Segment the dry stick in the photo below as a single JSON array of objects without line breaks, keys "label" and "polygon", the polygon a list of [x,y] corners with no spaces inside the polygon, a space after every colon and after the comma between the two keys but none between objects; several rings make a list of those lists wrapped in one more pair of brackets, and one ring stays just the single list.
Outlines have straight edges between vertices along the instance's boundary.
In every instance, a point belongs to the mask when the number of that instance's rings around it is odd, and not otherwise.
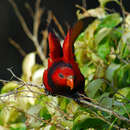
[{"label": "dry stick", "polygon": [[26,52],[22,49],[20,45],[10,38],[9,39],[9,43],[15,47],[23,57],[24,56],[26,55]]},{"label": "dry stick", "polygon": [[52,18],[57,26],[63,37],[65,38],[65,33],[62,27],[58,21],[54,14],[52,14]]},{"label": "dry stick", "polygon": [[5,97],[7,97],[18,93],[25,92],[31,92],[27,90],[18,90],[20,91],[16,90],[18,91],[15,90],[13,91],[9,91],[11,92],[5,93],[0,95],[0,98]]},{"label": "dry stick", "polygon": [[[119,119],[127,122],[130,123],[130,120],[123,116],[122,116],[115,112],[107,108],[105,108],[99,105],[92,103],[89,102],[84,99],[85,98],[80,97],[79,100],[81,104],[85,107],[89,107],[87,106],[92,107],[101,111],[107,112],[108,114],[113,115]],[[30,85],[28,86],[33,85],[33,87],[41,88],[40,89],[42,88],[38,86],[38,87],[37,86],[37,85],[31,83],[27,83],[24,85]],[[3,96],[5,97],[13,94],[17,92],[16,91],[14,92],[7,93]],[[40,94],[42,95],[46,93],[41,93],[33,91],[31,92],[35,93]],[[10,82],[5,80],[0,80],[0,81],[8,83],[6,82]],[[17,81],[15,82],[18,82],[20,84],[22,83]],[[1,97],[3,97],[2,95]]]},{"label": "dry stick", "polygon": [[41,42],[41,47],[43,48],[43,52],[46,57],[47,53],[47,44],[48,34],[48,30],[47,29],[43,31],[42,32],[42,36],[43,38]]},{"label": "dry stick", "polygon": [[[112,123],[106,119],[105,120],[104,116],[100,116],[95,112],[91,110],[90,110],[95,116],[105,122],[109,125],[111,126]],[[116,125],[113,125],[114,128],[119,129],[120,127]]]},{"label": "dry stick", "polygon": [[87,7],[86,2],[86,0],[82,0],[82,5],[85,9]]},{"label": "dry stick", "polygon": [[86,107],[88,107],[89,106],[99,110],[102,111],[109,113],[111,115],[113,115],[119,119],[127,122],[130,123],[130,120],[123,116],[118,114],[118,113],[115,112],[111,110],[98,105],[92,103],[84,100],[83,98],[79,98],[81,99],[79,100],[82,105]]},{"label": "dry stick", "polygon": [[40,0],[37,0],[36,3],[35,8],[36,8],[34,16],[33,32],[33,34],[34,38],[35,36],[34,40],[34,44],[37,49],[39,55],[44,63],[45,66],[46,64],[46,58],[42,51],[42,49],[39,44],[38,39],[38,31],[40,23],[40,19],[43,13],[43,11],[40,7]]},{"label": "dry stick", "polygon": [[[13,82],[19,85],[21,85],[26,86],[26,85],[40,89],[44,89],[42,87],[36,84],[34,84],[30,82],[26,82],[22,81],[23,82],[19,81],[14,81],[16,80],[13,81],[0,79],[0,82],[5,83]],[[44,92],[40,94],[46,94]],[[20,88],[19,86],[18,89]]]},{"label": "dry stick", "polygon": [[[43,62],[44,66],[46,62],[46,60],[45,56],[44,56],[41,48],[38,41],[37,37],[35,36],[37,36],[36,32],[37,32],[36,28],[37,30],[37,25],[39,25],[39,23],[36,24],[36,23],[34,20],[34,24],[35,22],[34,26],[36,27],[33,27],[35,31],[33,32],[34,34],[31,33],[23,17],[17,7],[14,1],[13,0],[9,0],[9,1],[13,8],[16,14],[16,15],[18,18],[24,31],[25,32],[29,39],[33,41],[34,45],[36,48],[38,54],[40,58]],[[38,12],[40,11],[36,12],[35,14],[35,18],[33,19],[36,20],[36,17],[40,17],[39,16]],[[41,9],[40,12],[41,13],[42,13]],[[36,16],[37,14],[38,16]]]},{"label": "dry stick", "polygon": [[123,4],[122,0],[120,0],[119,4],[121,8],[123,16],[124,20],[125,19],[125,15],[128,15],[129,14],[125,9],[123,5]]},{"label": "dry stick", "polygon": [[[22,109],[14,106],[8,106],[14,108],[18,111],[26,114],[27,115],[28,115],[42,122],[46,121],[44,120],[40,118],[39,118],[33,114],[30,114]],[[48,123],[48,122],[47,121],[47,123]]]},{"label": "dry stick", "polygon": [[66,20],[65,24],[68,31],[70,28],[70,26],[68,22]]},{"label": "dry stick", "polygon": [[29,5],[26,1],[25,6],[33,19],[34,15],[34,14],[33,10],[30,5]]},{"label": "dry stick", "polygon": [[11,73],[13,77],[22,82],[25,83],[22,79],[15,75],[11,69],[12,68],[7,68],[7,70]]},{"label": "dry stick", "polygon": [[28,27],[26,23],[25,22],[24,18],[23,17],[19,11],[14,1],[13,0],[9,0],[9,1],[13,8],[16,14],[16,15],[18,18],[20,22],[22,27],[23,27],[23,31],[24,30],[26,34],[29,38],[30,39],[32,40],[33,38],[33,36]]},{"label": "dry stick", "polygon": [[75,7],[80,9],[84,12],[88,11],[83,7],[77,4],[76,3]]},{"label": "dry stick", "polygon": [[48,32],[48,26],[50,25],[52,18],[52,12],[50,11],[48,11],[47,24],[47,26],[45,30],[43,31],[42,32],[42,38],[43,36],[41,43],[40,42],[41,48],[43,48],[44,55],[46,56],[47,54],[47,46]]},{"label": "dry stick", "polygon": [[[87,101],[86,102],[85,97],[82,97],[80,94],[79,101],[84,107],[88,107],[89,106],[99,110],[102,111],[109,113],[111,115],[113,115],[119,119],[127,122],[130,123],[130,120],[127,118],[123,116],[122,116],[115,112],[107,108],[105,108],[99,105],[100,104],[95,104]],[[15,75],[11,69],[8,69],[11,73],[13,76],[14,77],[18,80],[19,80],[21,84],[22,81],[22,85],[28,85],[26,86],[35,85],[33,86],[36,87],[38,86],[34,84],[29,83],[31,84],[29,85],[29,84],[25,82],[21,79]],[[45,94],[43,93],[39,93],[38,91],[38,93],[34,91],[31,91],[38,94]],[[1,81],[7,81],[5,80],[0,80]],[[39,88],[41,89],[41,87],[38,87]],[[90,100],[93,101],[93,99]]]},{"label": "dry stick", "polygon": [[43,13],[43,11],[40,7],[40,0],[38,0],[36,1],[35,10],[34,18],[33,22],[34,20],[33,27],[33,34],[37,39],[38,37],[38,31],[40,23],[40,19]]}]

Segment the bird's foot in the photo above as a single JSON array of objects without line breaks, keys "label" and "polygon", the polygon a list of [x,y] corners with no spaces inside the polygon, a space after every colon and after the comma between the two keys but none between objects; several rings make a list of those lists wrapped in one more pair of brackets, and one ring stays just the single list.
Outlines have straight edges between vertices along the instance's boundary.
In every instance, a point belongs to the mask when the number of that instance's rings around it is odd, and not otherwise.
[{"label": "bird's foot", "polygon": [[78,93],[76,93],[72,95],[71,98],[76,102],[79,104],[80,104],[80,95],[79,97]]}]

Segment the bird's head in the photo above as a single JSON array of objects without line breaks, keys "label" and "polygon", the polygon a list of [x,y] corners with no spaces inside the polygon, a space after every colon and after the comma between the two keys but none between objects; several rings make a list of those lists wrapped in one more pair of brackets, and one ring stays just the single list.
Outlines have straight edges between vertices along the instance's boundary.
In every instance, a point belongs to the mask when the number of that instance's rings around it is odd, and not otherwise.
[{"label": "bird's head", "polygon": [[68,87],[72,90],[74,87],[74,72],[72,68],[67,66],[61,66],[57,68],[56,68],[53,73],[52,76],[52,80],[55,84],[57,86],[62,86],[60,87],[64,86]]}]

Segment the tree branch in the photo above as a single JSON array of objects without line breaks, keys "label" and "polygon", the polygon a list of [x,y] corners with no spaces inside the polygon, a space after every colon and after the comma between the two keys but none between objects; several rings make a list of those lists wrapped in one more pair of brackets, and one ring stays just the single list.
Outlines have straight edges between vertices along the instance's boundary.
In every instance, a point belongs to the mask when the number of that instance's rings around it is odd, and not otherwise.
[{"label": "tree branch", "polygon": [[26,52],[22,49],[20,45],[10,38],[9,39],[10,44],[14,46],[19,52],[22,56],[25,56],[26,54]]},{"label": "tree branch", "polygon": [[123,121],[127,121],[125,122],[130,123],[130,119],[127,118],[121,115],[120,115],[112,110],[111,110],[107,108],[105,108],[99,105],[95,104],[92,103],[87,101],[82,98],[79,99],[79,100],[81,104],[85,107],[89,107],[87,106],[92,107],[101,111],[108,113],[109,115],[113,115],[119,119]]},{"label": "tree branch", "polygon": [[52,14],[52,18],[57,26],[63,37],[64,39],[65,37],[65,33],[62,27],[57,19],[54,14]]},{"label": "tree branch", "polygon": [[45,55],[43,53],[41,48],[39,44],[38,37],[38,30],[40,23],[40,19],[43,13],[43,11],[40,7],[40,0],[37,0],[36,3],[36,12],[34,14],[34,19],[33,23],[34,21],[33,28],[33,32],[32,34],[28,27],[23,17],[17,7],[14,1],[13,0],[9,0],[9,1],[13,8],[16,14],[16,15],[18,18],[24,31],[30,40],[32,40],[34,45],[36,48],[38,54],[40,58],[43,63],[43,65],[46,65],[47,63]]},{"label": "tree branch", "polygon": [[18,18],[24,31],[28,37],[32,40],[33,38],[33,36],[28,27],[26,23],[25,22],[24,18],[23,17],[19,11],[14,1],[13,0],[9,0],[9,1],[13,8],[16,14],[16,15]]},{"label": "tree branch", "polygon": [[[82,107],[88,107],[86,108],[90,107],[94,108],[103,112],[105,112],[109,114],[109,115],[113,115],[114,116],[120,120],[125,121],[128,123],[130,123],[130,119],[127,118],[121,115],[114,111],[99,105],[95,100],[87,97],[85,95],[79,94],[79,96],[78,103],[82,105],[84,106]],[[43,87],[40,86],[29,82],[29,83],[24,81],[15,75],[11,69],[8,69],[13,76],[14,77],[19,81],[13,81],[19,85],[22,85],[17,88],[15,88],[15,90],[0,96],[0,97],[4,97],[9,96],[13,94],[15,94],[19,92],[26,91],[38,94],[39,95],[44,95],[42,94],[46,95],[45,91],[43,92],[44,91],[40,92],[37,92],[30,89],[32,88],[28,86],[30,86],[35,87],[41,90],[43,90]],[[22,87],[25,86],[29,89],[27,90],[22,90],[18,91],[18,89]],[[0,82],[7,83],[11,81],[9,81],[0,79]],[[88,98],[89,100],[92,102],[88,102]],[[60,96],[62,95],[58,95],[56,96]]]}]

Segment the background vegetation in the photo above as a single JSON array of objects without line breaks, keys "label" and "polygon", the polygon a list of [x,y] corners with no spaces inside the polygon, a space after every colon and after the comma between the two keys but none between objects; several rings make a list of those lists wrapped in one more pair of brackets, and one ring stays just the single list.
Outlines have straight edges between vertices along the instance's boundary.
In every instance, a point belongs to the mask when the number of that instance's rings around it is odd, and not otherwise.
[{"label": "background vegetation", "polygon": [[[22,67],[23,72],[21,78],[17,77],[11,69],[8,69],[12,75],[12,81],[0,80],[3,84],[3,88],[1,89],[0,102],[0,129],[6,129],[17,130],[36,129],[65,130],[63,129],[73,130],[90,129],[90,128],[98,130],[107,129],[117,129],[121,128],[128,129],[130,128],[130,62],[130,15],[124,8],[121,1],[113,0],[122,10],[122,16],[113,10],[111,9],[107,9],[105,5],[111,0],[99,0],[100,4],[99,8],[87,10],[83,7],[77,6],[77,18],[80,19],[90,16],[94,16],[98,18],[79,35],[74,45],[76,59],[82,72],[85,77],[85,92],[92,102],[92,104],[81,100],[84,105],[79,105],[71,99],[58,96],[55,97],[46,95],[42,86],[42,78],[45,67],[46,69],[47,62],[46,53],[47,47],[48,25],[42,33],[42,37],[39,41],[38,32],[40,24],[40,20],[43,14],[43,10],[40,7],[40,0],[36,1],[35,11],[32,11],[30,6],[28,5],[29,12],[32,14],[33,22],[33,31],[30,31],[24,19],[13,0],[9,0],[28,38],[31,39],[36,48],[36,52],[30,52],[29,54],[25,54],[22,48],[14,41],[10,38],[10,42],[19,50],[21,54],[25,56]],[[47,20],[48,24],[53,20],[59,29],[62,36],[65,37],[64,31],[52,11],[49,11]],[[38,55],[43,63],[44,64],[37,64],[36,59],[36,55]]]}]

